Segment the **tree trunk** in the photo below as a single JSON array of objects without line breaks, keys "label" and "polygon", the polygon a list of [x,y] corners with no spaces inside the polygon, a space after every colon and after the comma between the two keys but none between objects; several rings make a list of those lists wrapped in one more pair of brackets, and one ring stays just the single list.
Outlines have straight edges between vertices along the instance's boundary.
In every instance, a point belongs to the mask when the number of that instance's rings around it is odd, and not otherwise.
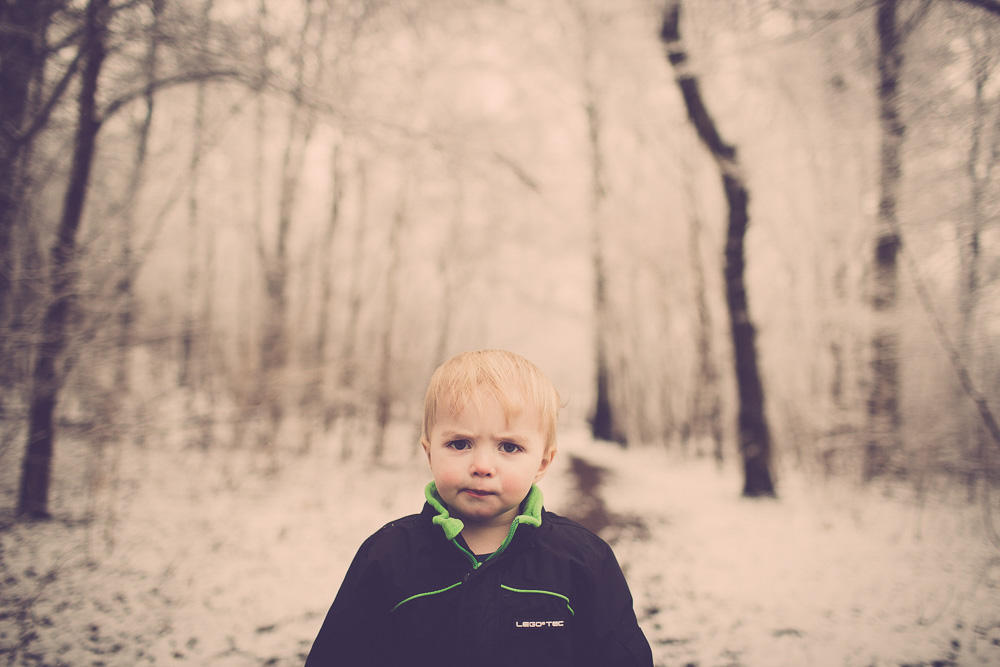
[{"label": "tree trunk", "polygon": [[74,300],[77,283],[76,271],[77,237],[85,206],[97,137],[101,124],[96,105],[99,77],[106,54],[104,41],[110,0],[91,0],[87,6],[81,46],[84,62],[78,104],[77,125],[72,163],[57,236],[51,252],[50,277],[51,301],[45,311],[32,377],[33,384],[30,398],[27,445],[23,463],[19,492],[18,515],[27,518],[47,518],[50,474],[55,441],[54,414],[64,379],[60,364],[68,339],[67,322]]},{"label": "tree trunk", "polygon": [[[194,369],[200,347],[199,340],[204,330],[204,323],[198,325],[200,313],[198,305],[201,246],[199,242],[201,226],[200,216],[200,183],[201,165],[204,148],[207,84],[203,80],[196,83],[192,130],[192,146],[188,169],[186,256],[187,263],[184,282],[184,312],[181,337],[181,354],[178,383],[189,390],[185,408],[189,422],[197,422],[193,397],[200,384]],[[204,0],[201,8],[199,37],[204,48],[208,49],[210,15],[214,0]]]},{"label": "tree trunk", "polygon": [[[341,367],[336,386],[339,398],[334,401],[329,422],[342,415],[349,421],[355,420],[357,410],[358,342],[361,331],[361,315],[365,297],[364,281],[366,233],[368,224],[368,192],[367,165],[363,159],[359,159],[356,166],[358,210],[353,231],[347,311],[340,352]],[[342,441],[341,458],[345,460],[351,456],[351,438],[344,437]]]},{"label": "tree trunk", "polygon": [[463,255],[463,229],[466,213],[466,200],[465,189],[460,166],[452,166],[455,189],[454,207],[446,240],[438,257],[437,268],[442,284],[441,303],[441,314],[438,323],[438,333],[433,360],[435,367],[445,362],[447,354],[455,308],[458,286],[464,282],[456,275],[457,267],[452,257]]},{"label": "tree trunk", "polygon": [[759,372],[755,344],[755,330],[750,317],[744,280],[745,267],[744,238],[750,221],[748,207],[749,194],[740,171],[736,149],[723,140],[703,101],[698,83],[687,67],[687,55],[680,37],[680,0],[673,0],[665,9],[661,35],[691,122],[719,168],[724,192],[728,207],[728,220],[724,273],[734,355],[738,398],[738,427],[739,449],[743,460],[744,474],[743,495],[748,497],[773,496],[775,492],[770,470],[771,443],[764,405],[764,394]]},{"label": "tree trunk", "polygon": [[[697,211],[692,210],[689,223],[691,263],[694,279],[694,295],[698,319],[696,346],[698,359],[695,383],[691,398],[691,411],[686,420],[682,435],[682,446],[686,447],[691,438],[699,439],[710,436],[713,445],[712,454],[718,465],[722,465],[724,456],[721,417],[721,402],[718,389],[718,372],[715,365],[712,336],[713,324],[708,302],[705,269],[701,254],[701,221]],[[701,454],[700,447],[697,453]]]},{"label": "tree trunk", "polygon": [[871,306],[874,314],[874,329],[871,342],[872,368],[871,388],[868,403],[868,431],[864,454],[863,478],[870,481],[888,472],[894,455],[901,447],[899,432],[901,421],[899,408],[900,376],[899,361],[900,349],[897,308],[898,294],[898,255],[901,243],[898,227],[897,210],[902,174],[901,153],[905,128],[901,115],[899,88],[902,65],[901,40],[897,25],[897,0],[879,0],[876,11],[876,25],[879,48],[878,59],[879,80],[878,97],[881,143],[880,174],[880,198],[877,221]]},{"label": "tree trunk", "polygon": [[[115,343],[113,392],[109,397],[109,418],[113,423],[109,437],[95,442],[96,459],[94,465],[98,488],[106,482],[107,487],[106,516],[102,531],[105,546],[110,550],[114,547],[122,449],[126,443],[141,437],[134,425],[139,421],[135,406],[130,401],[132,386],[131,365],[136,304],[134,286],[136,270],[135,247],[136,204],[145,185],[148,168],[149,141],[153,123],[155,107],[154,89],[158,62],[162,0],[152,2],[152,21],[143,67],[147,88],[144,95],[145,111],[138,132],[134,157],[121,215],[121,274],[115,288],[114,302],[117,313],[117,335]],[[106,460],[105,453],[109,447],[110,455]]]},{"label": "tree trunk", "polygon": [[393,400],[393,379],[391,374],[393,353],[394,329],[398,298],[398,277],[400,272],[402,259],[402,234],[406,220],[408,185],[405,180],[400,186],[399,199],[389,232],[389,256],[386,274],[386,291],[381,341],[376,404],[376,418],[372,457],[374,461],[380,462],[384,456],[386,435],[391,420]]},{"label": "tree trunk", "polygon": [[334,241],[342,219],[342,204],[344,196],[344,179],[342,139],[336,139],[332,147],[331,154],[331,182],[332,198],[322,239],[320,243],[319,278],[321,285],[317,316],[317,329],[313,360],[309,363],[313,366],[312,376],[306,387],[307,393],[303,397],[304,407],[310,412],[321,415],[324,431],[329,430],[333,422],[332,418],[336,413],[327,409],[332,401],[330,387],[326,381],[329,358],[331,318],[335,285],[334,268],[331,259],[334,255]]},{"label": "tree trunk", "polygon": [[[265,286],[264,334],[262,340],[262,384],[265,389],[264,399],[269,417],[267,440],[274,442],[284,417],[286,396],[285,377],[291,354],[292,342],[289,335],[289,282],[291,267],[291,255],[290,246],[296,206],[305,165],[305,154],[316,125],[316,111],[304,102],[304,93],[309,87],[305,78],[307,56],[311,53],[321,54],[325,32],[325,15],[321,17],[319,38],[310,39],[311,29],[317,18],[314,14],[313,0],[306,0],[300,41],[293,57],[295,68],[292,96],[294,103],[290,111],[281,166],[276,238],[273,251],[264,254]],[[315,72],[314,88],[319,85],[323,69],[321,65]],[[259,242],[263,249],[264,245],[262,238]]]},{"label": "tree trunk", "polygon": [[[255,237],[256,253],[265,282],[270,278],[263,229],[265,213],[265,158],[267,130],[267,107],[263,89],[257,88],[255,93],[253,139],[253,151],[250,223]],[[267,383],[261,372],[265,362],[262,358],[260,345],[249,331],[244,331],[243,372],[251,381],[237,384],[240,417],[233,426],[233,442],[235,447],[241,447],[249,433],[259,422],[258,407],[262,402]],[[266,77],[270,50],[265,28],[268,22],[267,0],[259,0],[257,7],[258,42],[256,52],[258,70]],[[257,309],[257,303],[248,297],[246,303]],[[266,327],[268,323],[257,320],[256,324]]]},{"label": "tree trunk", "polygon": [[0,44],[0,158],[0,333],[0,386],[5,386],[15,377],[21,377],[20,373],[12,372],[15,367],[10,356],[17,353],[7,332],[8,323],[12,317],[13,299],[11,275],[16,264],[14,249],[14,230],[19,213],[25,157],[32,137],[23,135],[29,117],[33,83],[44,66],[47,55],[45,35],[53,15],[65,3],[53,0],[9,0],[0,5],[0,29],[4,30]]},{"label": "tree trunk", "polygon": [[596,439],[614,442],[624,446],[627,442],[616,413],[612,396],[613,377],[609,356],[609,335],[611,327],[611,316],[607,292],[607,270],[604,252],[603,212],[606,196],[604,159],[602,149],[602,128],[591,63],[593,37],[589,18],[585,9],[579,8],[579,20],[583,29],[583,83],[590,155],[590,199],[591,253],[595,339],[595,401],[590,423],[592,436]]},{"label": "tree trunk", "polygon": [[[993,181],[1000,150],[1000,132],[993,132],[991,141],[987,127],[990,117],[997,112],[988,102],[986,91],[991,79],[994,58],[989,44],[974,38],[969,40],[969,47],[972,54],[973,116],[970,128],[970,144],[967,156],[966,170],[969,180],[970,193],[968,214],[961,219],[958,231],[961,278],[958,293],[959,314],[958,337],[959,354],[969,366],[975,366],[973,344],[976,329],[980,285],[982,280],[982,235],[988,219],[988,189]],[[978,479],[990,475],[988,437],[981,423],[973,418],[967,422],[963,421],[963,440],[966,444],[964,456],[969,463],[968,488],[971,499]]]}]

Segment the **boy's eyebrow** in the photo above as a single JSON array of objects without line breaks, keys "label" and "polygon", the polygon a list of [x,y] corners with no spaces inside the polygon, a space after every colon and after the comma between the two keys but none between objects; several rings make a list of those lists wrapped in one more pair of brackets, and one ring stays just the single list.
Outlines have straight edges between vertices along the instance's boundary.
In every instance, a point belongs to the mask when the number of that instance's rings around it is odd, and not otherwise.
[{"label": "boy's eyebrow", "polygon": [[519,443],[525,441],[530,438],[524,434],[509,432],[507,433],[496,434],[497,439],[505,441],[510,441],[515,443]]},{"label": "boy's eyebrow", "polygon": [[[519,443],[531,439],[522,433],[508,432],[497,433],[491,436],[502,441],[510,441],[515,443]],[[466,433],[453,430],[445,430],[440,433],[441,440],[466,439],[473,439],[473,436]]]},{"label": "boy's eyebrow", "polygon": [[458,438],[467,438],[472,437],[458,431],[450,430],[446,430],[441,432],[440,437],[445,440],[448,440]]}]

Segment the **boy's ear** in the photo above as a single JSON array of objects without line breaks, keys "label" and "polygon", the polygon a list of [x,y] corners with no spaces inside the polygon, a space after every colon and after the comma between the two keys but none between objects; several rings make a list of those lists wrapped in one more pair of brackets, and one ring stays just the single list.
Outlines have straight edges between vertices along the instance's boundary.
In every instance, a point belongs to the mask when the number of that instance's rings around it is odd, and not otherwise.
[{"label": "boy's ear", "polygon": [[538,473],[537,471],[534,481],[537,482],[542,479],[556,456],[556,449],[552,449],[545,452],[539,465]]},{"label": "boy's ear", "polygon": [[428,462],[430,462],[430,443],[425,437],[421,437],[420,443],[428,459]]}]

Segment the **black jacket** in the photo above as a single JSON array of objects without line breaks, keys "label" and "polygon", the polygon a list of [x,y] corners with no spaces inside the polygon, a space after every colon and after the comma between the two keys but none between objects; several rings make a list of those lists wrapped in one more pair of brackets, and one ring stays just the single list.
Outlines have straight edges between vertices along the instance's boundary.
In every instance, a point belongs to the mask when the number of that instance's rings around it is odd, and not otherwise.
[{"label": "black jacket", "polygon": [[502,547],[482,564],[469,552],[460,536],[462,522],[451,516],[431,483],[427,487],[424,511],[387,524],[363,543],[350,567],[306,661],[306,667],[358,666],[517,667],[652,667],[651,651],[634,615],[631,593],[610,546],[576,522],[543,510],[541,492],[534,486]]}]

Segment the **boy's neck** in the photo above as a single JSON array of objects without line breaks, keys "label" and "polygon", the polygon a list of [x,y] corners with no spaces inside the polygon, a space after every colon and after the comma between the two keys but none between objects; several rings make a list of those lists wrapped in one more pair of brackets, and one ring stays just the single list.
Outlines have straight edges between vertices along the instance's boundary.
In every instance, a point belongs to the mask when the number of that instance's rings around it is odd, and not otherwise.
[{"label": "boy's neck", "polygon": [[461,534],[472,553],[476,555],[484,555],[492,553],[499,549],[509,532],[511,523],[481,524],[467,522]]}]

